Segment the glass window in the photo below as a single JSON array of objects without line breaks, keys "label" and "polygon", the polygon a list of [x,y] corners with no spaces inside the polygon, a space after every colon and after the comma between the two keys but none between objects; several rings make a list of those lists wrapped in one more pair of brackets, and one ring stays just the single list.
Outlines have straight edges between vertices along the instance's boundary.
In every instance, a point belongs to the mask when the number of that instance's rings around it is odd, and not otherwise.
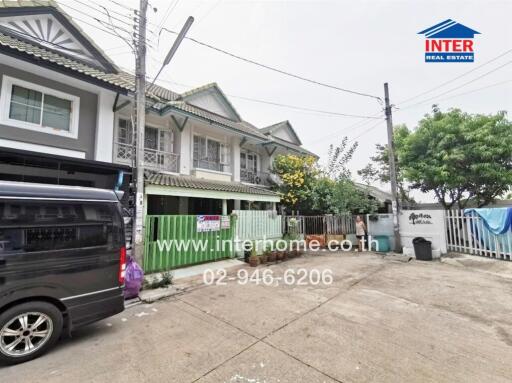
[{"label": "glass window", "polygon": [[9,117],[11,119],[17,120],[65,131],[70,131],[71,123],[72,101],[64,99],[37,91],[33,90],[13,84],[11,94]]},{"label": "glass window", "polygon": [[114,243],[121,243],[123,237],[121,219],[113,203],[89,203],[41,201],[28,201],[4,202],[0,201],[0,253],[18,253],[90,247],[95,246],[110,246]]},{"label": "glass window", "polygon": [[242,169],[245,169],[246,167],[246,154],[243,152],[241,152],[240,155],[240,165]]},{"label": "glass window", "polygon": [[69,131],[70,129],[72,102],[69,100],[65,100],[51,95],[45,94],[44,97],[42,126],[50,127],[62,130]]},{"label": "glass window", "polygon": [[145,138],[144,147],[147,149],[151,149],[156,150],[159,148],[158,144],[159,134],[158,129],[146,126],[145,129]]},{"label": "glass window", "polygon": [[11,101],[10,105],[9,118],[36,124],[40,124],[41,120],[42,92],[27,89],[13,84],[12,88]]}]

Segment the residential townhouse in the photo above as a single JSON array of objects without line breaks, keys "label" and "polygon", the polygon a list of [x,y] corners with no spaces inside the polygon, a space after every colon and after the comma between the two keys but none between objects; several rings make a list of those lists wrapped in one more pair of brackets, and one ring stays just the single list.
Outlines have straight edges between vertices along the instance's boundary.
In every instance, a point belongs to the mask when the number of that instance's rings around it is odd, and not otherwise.
[{"label": "residential townhouse", "polygon": [[[104,53],[54,1],[0,1],[0,178],[6,179],[128,189],[134,158],[135,137],[133,123],[133,107],[134,77],[116,66]],[[145,206],[149,214],[226,214],[234,209],[273,208],[280,198],[268,187],[279,180],[270,173],[275,155],[286,153],[314,155],[305,149],[290,123],[286,121],[260,129],[244,121],[217,84],[208,85],[180,94],[157,85],[148,86],[144,151],[145,175]]]}]

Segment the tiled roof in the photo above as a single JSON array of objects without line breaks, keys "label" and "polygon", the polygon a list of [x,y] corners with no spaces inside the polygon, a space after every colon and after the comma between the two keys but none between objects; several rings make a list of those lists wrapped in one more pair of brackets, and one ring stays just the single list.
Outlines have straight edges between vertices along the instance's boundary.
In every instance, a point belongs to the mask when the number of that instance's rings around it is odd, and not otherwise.
[{"label": "tiled roof", "polygon": [[0,9],[13,8],[43,8],[45,7],[52,8],[58,12],[62,16],[77,30],[90,45],[102,55],[103,59],[105,59],[113,68],[118,69],[116,65],[94,41],[88,37],[78,24],[62,9],[56,1],[52,0],[0,0]]},{"label": "tiled roof", "polygon": [[[22,53],[32,56],[36,60],[43,60],[55,64],[72,71],[85,75],[113,86],[121,88],[129,92],[135,91],[135,77],[131,74],[126,72],[108,73],[76,60],[71,59],[51,50],[25,42],[7,34],[0,32],[0,46],[10,48]],[[155,99],[162,99],[166,101],[171,101],[177,99],[179,95],[172,91],[157,85],[152,85],[147,91],[148,97]]]},{"label": "tiled roof", "polygon": [[250,135],[263,141],[268,141],[269,138],[263,134],[255,127],[251,124],[245,121],[237,122],[229,119],[217,114],[201,108],[194,106],[183,101],[173,101],[168,103],[162,108],[161,113],[164,114],[173,110],[181,111],[223,126],[229,129],[237,131],[244,134]]},{"label": "tiled roof", "polygon": [[275,137],[271,136],[271,141],[277,144],[277,145],[285,147],[307,155],[314,156],[312,157],[318,158],[318,155],[306,149],[301,146],[294,144],[282,139]]},{"label": "tiled roof", "polygon": [[177,176],[165,174],[152,174],[147,176],[146,183],[155,185],[176,187],[205,190],[229,192],[238,193],[264,195],[274,196],[278,196],[277,193],[265,188],[254,186],[252,186],[237,182],[226,182],[206,180],[188,176]]}]

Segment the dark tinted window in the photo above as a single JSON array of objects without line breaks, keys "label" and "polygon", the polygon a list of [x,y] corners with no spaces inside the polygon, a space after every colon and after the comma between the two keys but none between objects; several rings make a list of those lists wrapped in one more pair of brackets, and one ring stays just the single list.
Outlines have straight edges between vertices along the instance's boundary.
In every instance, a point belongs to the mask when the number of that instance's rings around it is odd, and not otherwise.
[{"label": "dark tinted window", "polygon": [[58,201],[20,200],[0,200],[0,253],[23,252],[66,249],[96,246],[109,246],[122,243],[122,229],[121,218],[116,210],[116,205],[112,203],[90,203]]}]

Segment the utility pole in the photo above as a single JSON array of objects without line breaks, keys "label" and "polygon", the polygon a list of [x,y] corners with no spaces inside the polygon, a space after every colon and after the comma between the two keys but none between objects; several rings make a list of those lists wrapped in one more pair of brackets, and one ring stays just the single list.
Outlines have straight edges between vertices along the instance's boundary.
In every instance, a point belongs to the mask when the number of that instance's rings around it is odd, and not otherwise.
[{"label": "utility pole", "polygon": [[138,21],[138,27],[135,32],[136,48],[136,66],[135,73],[136,77],[135,92],[136,155],[136,167],[135,174],[136,178],[135,187],[136,191],[135,206],[135,219],[133,223],[132,250],[132,254],[137,262],[141,263],[143,259],[143,227],[144,205],[144,153],[145,131],[145,111],[146,99],[145,95],[146,85],[146,28],[148,0],[140,0],[140,7],[136,18]]},{"label": "utility pole", "polygon": [[388,143],[389,171],[390,180],[391,184],[392,200],[393,226],[395,247],[395,252],[402,252],[399,229],[399,205],[397,189],[397,179],[395,159],[395,149],[393,135],[392,109],[391,107],[389,95],[388,83],[384,83],[385,103],[385,113],[387,125]]}]

